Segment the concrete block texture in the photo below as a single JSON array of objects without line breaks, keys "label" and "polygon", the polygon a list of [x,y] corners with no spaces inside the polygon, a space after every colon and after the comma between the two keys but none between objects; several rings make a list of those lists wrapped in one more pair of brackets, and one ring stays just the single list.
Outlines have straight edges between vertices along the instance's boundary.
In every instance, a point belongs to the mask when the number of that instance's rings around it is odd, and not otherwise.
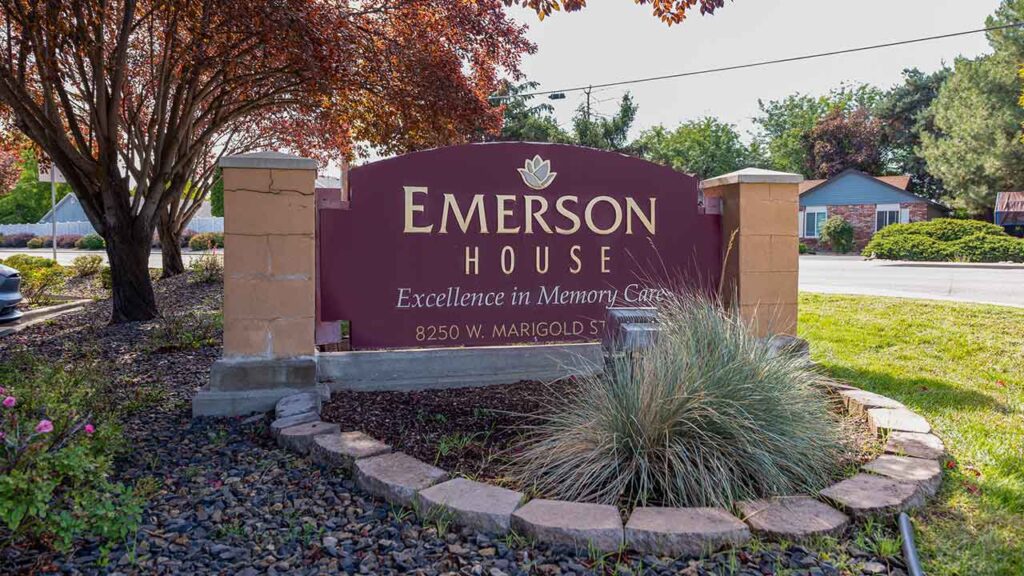
[{"label": "concrete block texture", "polygon": [[512,529],[518,533],[539,541],[557,545],[570,546],[580,550],[587,550],[591,547],[604,552],[617,552],[624,542],[624,529],[617,508],[613,506],[596,504],[538,499],[529,502],[514,512],[512,518]]},{"label": "concrete block texture", "polygon": [[720,508],[674,508],[640,507],[633,510],[625,527],[625,542],[629,548],[642,553],[673,557],[686,556],[699,556],[712,553],[725,546],[741,545],[750,539],[750,530],[742,521]]},{"label": "concrete block texture", "polygon": [[318,355],[320,380],[335,390],[411,390],[515,383],[524,380],[548,381],[576,374],[587,373],[599,369],[603,361],[601,346],[596,344],[542,345],[532,346],[506,346],[322,353]]},{"label": "concrete block texture", "polygon": [[744,520],[756,534],[769,538],[793,541],[801,541],[818,536],[839,535],[849,523],[847,515],[826,504],[808,496],[795,496],[740,502],[737,506]]},{"label": "concrete block texture", "polygon": [[416,493],[433,485],[448,479],[447,472],[401,452],[396,452],[357,460],[355,464],[355,473],[357,485],[364,490],[391,503],[403,506],[410,506],[415,502]]},{"label": "concrete block texture", "polygon": [[518,508],[524,497],[523,493],[463,478],[455,478],[420,491],[418,497],[421,510],[426,514],[436,511],[450,515],[458,525],[488,534],[501,535],[510,531],[512,513]]},{"label": "concrete block texture", "polygon": [[821,496],[835,503],[852,515],[859,518],[874,517],[891,517],[908,510],[923,505],[925,500],[925,491],[918,485],[871,474],[860,473],[820,491]]},{"label": "concrete block texture", "polygon": [[310,450],[310,455],[314,462],[330,468],[341,468],[352,471],[357,460],[388,453],[392,450],[390,446],[360,431],[350,431],[333,434],[316,436]]}]

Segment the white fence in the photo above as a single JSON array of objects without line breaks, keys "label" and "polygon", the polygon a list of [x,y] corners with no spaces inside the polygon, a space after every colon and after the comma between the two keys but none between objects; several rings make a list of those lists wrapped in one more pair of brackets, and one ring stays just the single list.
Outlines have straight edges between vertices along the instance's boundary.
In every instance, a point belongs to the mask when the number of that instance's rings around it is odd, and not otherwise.
[{"label": "white fence", "polygon": [[[20,233],[28,233],[38,236],[50,236],[52,232],[52,224],[48,223],[16,224],[0,224],[0,235],[10,235]],[[195,217],[189,224],[187,228],[195,232],[223,232],[223,217]],[[71,222],[57,222],[57,235],[83,235],[95,233],[91,223],[87,221],[75,221]]]}]

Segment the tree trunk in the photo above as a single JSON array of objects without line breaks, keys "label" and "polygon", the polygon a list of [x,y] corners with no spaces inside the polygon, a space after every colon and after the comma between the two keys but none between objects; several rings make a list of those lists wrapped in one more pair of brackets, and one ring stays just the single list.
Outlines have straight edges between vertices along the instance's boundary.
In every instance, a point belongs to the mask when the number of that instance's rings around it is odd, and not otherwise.
[{"label": "tree trunk", "polygon": [[158,227],[158,232],[161,248],[163,268],[161,278],[168,278],[185,272],[181,249],[181,234],[166,210],[161,215]]},{"label": "tree trunk", "polygon": [[112,294],[112,310],[110,323],[114,324],[126,322],[151,320],[159,315],[148,267],[152,229],[141,225],[137,222],[128,222],[116,227],[109,227],[105,236],[106,249],[111,268]]}]

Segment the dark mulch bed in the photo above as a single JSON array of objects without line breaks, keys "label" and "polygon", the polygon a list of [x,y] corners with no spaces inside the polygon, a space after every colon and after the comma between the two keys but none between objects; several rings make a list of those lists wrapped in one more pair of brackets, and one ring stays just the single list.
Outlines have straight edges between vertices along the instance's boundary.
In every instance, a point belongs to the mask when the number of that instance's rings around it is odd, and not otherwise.
[{"label": "dark mulch bed", "polygon": [[433,463],[446,470],[480,479],[500,480],[509,449],[530,423],[532,415],[545,414],[553,399],[572,394],[576,385],[570,379],[549,383],[526,381],[511,385],[407,392],[367,392],[341,391],[333,393],[331,401],[322,410],[322,420],[340,423],[343,430],[360,430],[422,460]]},{"label": "dark mulch bed", "polygon": [[[346,475],[314,466],[309,460],[277,448],[269,436],[267,417],[192,420],[189,402],[196,389],[207,383],[211,364],[220,354],[219,337],[196,348],[168,349],[155,339],[163,323],[159,320],[108,327],[109,300],[86,304],[85,309],[0,339],[0,362],[10,362],[16,351],[27,350],[55,362],[103,361],[115,388],[111,402],[136,404],[122,425],[132,449],[118,459],[114,478],[147,495],[143,524],[133,541],[113,548],[107,565],[101,563],[98,540],[80,541],[71,555],[56,554],[35,543],[20,542],[0,549],[0,574],[297,574],[464,574],[498,576],[593,574],[623,574],[707,576],[738,573],[756,575],[777,573],[839,575],[836,556],[848,562],[843,574],[877,558],[845,542],[826,554],[801,547],[765,544],[694,560],[627,554],[592,559],[565,550],[527,544],[516,538],[493,538],[467,530],[447,531],[444,526],[420,522],[411,514],[365,495]],[[339,420],[348,409],[348,422],[426,460],[433,460],[432,440],[448,434],[493,429],[485,448],[495,449],[510,438],[505,428],[522,420],[500,412],[509,408],[520,413],[544,408],[537,384],[525,383],[509,387],[400,395],[338,394],[327,410]],[[155,283],[159,307],[169,314],[209,313],[221,310],[221,286],[188,284],[183,277]],[[892,574],[903,575],[898,559],[890,559]],[[452,470],[467,465],[442,459],[439,463]],[[446,426],[431,425],[438,413],[446,415]]]}]

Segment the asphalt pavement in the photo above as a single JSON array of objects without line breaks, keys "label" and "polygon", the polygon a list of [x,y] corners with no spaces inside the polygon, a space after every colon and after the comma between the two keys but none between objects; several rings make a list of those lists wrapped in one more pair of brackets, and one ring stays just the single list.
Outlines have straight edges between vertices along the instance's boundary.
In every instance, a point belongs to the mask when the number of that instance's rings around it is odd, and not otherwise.
[{"label": "asphalt pavement", "polygon": [[972,302],[1024,307],[1024,264],[991,264],[876,261],[865,260],[858,256],[805,255],[800,258],[799,290],[808,292],[873,295]]},{"label": "asphalt pavement", "polygon": [[[1024,264],[985,264],[870,261],[857,256],[805,255],[800,257],[799,289],[806,292],[871,295],[974,302],[1024,307]],[[85,254],[98,254],[106,258],[104,251],[58,250],[58,263],[69,264],[77,256]],[[50,249],[0,249],[0,259],[18,253],[50,257]],[[152,251],[148,265],[157,269],[161,266],[160,251]],[[183,252],[186,265],[190,259],[203,253]]]}]

